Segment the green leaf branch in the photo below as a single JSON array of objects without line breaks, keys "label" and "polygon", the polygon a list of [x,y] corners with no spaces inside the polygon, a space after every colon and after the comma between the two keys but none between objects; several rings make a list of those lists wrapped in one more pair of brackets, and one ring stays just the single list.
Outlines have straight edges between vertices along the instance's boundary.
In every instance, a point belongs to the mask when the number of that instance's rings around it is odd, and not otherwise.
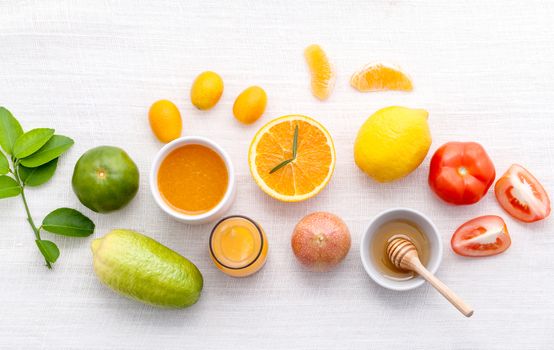
[{"label": "green leaf branch", "polygon": [[5,107],[0,107],[0,146],[4,152],[0,151],[0,199],[19,196],[21,197],[29,224],[34,233],[36,246],[43,256],[47,267],[51,268],[60,255],[59,247],[53,242],[41,238],[41,231],[47,231],[54,234],[76,237],[85,237],[91,235],[94,231],[95,225],[89,218],[74,209],[66,208],[60,208],[53,211],[45,217],[41,225],[37,226],[31,214],[27,200],[25,189],[29,186],[39,186],[49,181],[53,176],[56,170],[59,157],[73,145],[74,141],[68,137],[54,134],[54,129],[44,128],[33,129],[25,133],[16,118]]}]

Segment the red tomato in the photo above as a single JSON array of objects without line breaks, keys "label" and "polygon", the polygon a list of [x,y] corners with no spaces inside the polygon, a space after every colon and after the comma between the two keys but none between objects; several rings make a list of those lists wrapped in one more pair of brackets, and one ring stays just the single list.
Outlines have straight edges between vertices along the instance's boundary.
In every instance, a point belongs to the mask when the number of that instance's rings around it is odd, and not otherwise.
[{"label": "red tomato", "polygon": [[430,165],[430,171],[428,180],[431,188],[440,198],[449,203],[459,205],[473,204],[479,201],[487,192],[494,181],[496,175],[494,165],[484,149],[480,144],[473,142],[448,142],[439,148],[432,157]]},{"label": "red tomato", "polygon": [[545,190],[538,180],[521,165],[513,164],[503,176],[499,179],[495,185],[495,194],[497,199],[500,204],[510,215],[519,220],[526,222],[532,222],[544,219],[549,215],[551,210],[549,197]]},{"label": "red tomato", "polygon": [[505,222],[501,217],[493,215],[488,215],[475,218],[465,223],[458,228],[452,237],[451,242],[451,246],[455,253],[463,256],[476,257],[489,256],[499,254],[508,249],[511,244],[511,240]]}]

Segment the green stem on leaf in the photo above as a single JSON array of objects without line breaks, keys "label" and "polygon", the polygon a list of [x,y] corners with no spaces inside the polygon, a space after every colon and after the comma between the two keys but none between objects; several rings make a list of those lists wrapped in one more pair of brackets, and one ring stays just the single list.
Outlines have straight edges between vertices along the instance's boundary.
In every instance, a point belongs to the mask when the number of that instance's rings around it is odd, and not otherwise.
[{"label": "green stem on leaf", "polygon": [[21,194],[21,195],[26,212],[27,216],[27,220],[31,226],[35,234],[36,238],[36,239],[40,240],[41,239],[39,230],[36,226],[30,212],[26,198],[25,193],[23,188]]},{"label": "green stem on leaf", "polygon": [[[30,211],[26,198],[25,193],[25,186],[21,180],[19,176],[18,168],[18,164],[16,162],[15,167],[15,172],[13,172],[14,175],[17,181],[21,188],[21,196],[27,216],[27,220],[29,223],[34,233],[37,240],[41,240],[40,232],[40,228],[37,228],[36,224],[35,224],[31,214]],[[51,269],[52,267],[51,263],[45,258],[45,262],[48,268]]]}]

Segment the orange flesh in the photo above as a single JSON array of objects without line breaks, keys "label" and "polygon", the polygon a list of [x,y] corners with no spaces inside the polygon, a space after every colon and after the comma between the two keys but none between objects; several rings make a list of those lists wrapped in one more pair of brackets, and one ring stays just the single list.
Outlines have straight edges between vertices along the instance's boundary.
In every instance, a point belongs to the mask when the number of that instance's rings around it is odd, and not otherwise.
[{"label": "orange flesh", "polygon": [[[304,121],[292,121],[281,123],[273,126],[265,137],[261,139],[257,146],[257,152],[255,161],[258,172],[266,184],[280,193],[286,195],[295,195],[309,193],[322,183],[328,174],[328,168],[332,161],[332,151],[323,132]],[[292,157],[292,142],[296,124],[299,128],[297,159],[270,175],[270,171],[281,162]]]},{"label": "orange flesh", "polygon": [[264,265],[267,255],[267,240],[263,231],[258,229],[254,223],[247,219],[240,217],[229,217],[221,222],[216,226],[212,235],[210,243],[212,260],[219,269],[230,276],[239,277],[244,277],[252,274],[256,272]]},{"label": "orange flesh", "polygon": [[413,87],[412,83],[409,77],[401,71],[397,69],[380,64],[369,66],[367,66],[355,73],[351,79],[351,85],[360,91],[376,91],[389,90],[412,91]]},{"label": "orange flesh", "polygon": [[304,54],[312,77],[311,82],[312,92],[314,96],[321,100],[324,100],[328,98],[334,86],[334,73],[332,65],[331,65],[327,56],[323,50],[319,45],[310,45],[305,50]]},{"label": "orange flesh", "polygon": [[208,147],[196,144],[182,146],[174,150],[163,160],[158,171],[158,188],[163,199],[174,209],[188,215],[197,215],[207,212],[216,206],[224,197],[228,184],[228,173],[225,163],[217,153]]}]

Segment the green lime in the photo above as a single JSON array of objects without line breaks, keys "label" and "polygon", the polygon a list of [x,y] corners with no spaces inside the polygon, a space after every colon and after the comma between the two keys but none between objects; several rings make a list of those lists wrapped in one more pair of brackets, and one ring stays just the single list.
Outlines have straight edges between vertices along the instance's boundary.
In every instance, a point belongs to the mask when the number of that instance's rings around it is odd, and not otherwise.
[{"label": "green lime", "polygon": [[93,211],[103,213],[109,212],[120,209],[129,203],[137,193],[139,184],[139,173],[137,167],[133,161],[124,150],[116,147],[108,146],[100,146],[86,151],[77,162],[74,169],[72,180],[73,189],[81,203]]}]

